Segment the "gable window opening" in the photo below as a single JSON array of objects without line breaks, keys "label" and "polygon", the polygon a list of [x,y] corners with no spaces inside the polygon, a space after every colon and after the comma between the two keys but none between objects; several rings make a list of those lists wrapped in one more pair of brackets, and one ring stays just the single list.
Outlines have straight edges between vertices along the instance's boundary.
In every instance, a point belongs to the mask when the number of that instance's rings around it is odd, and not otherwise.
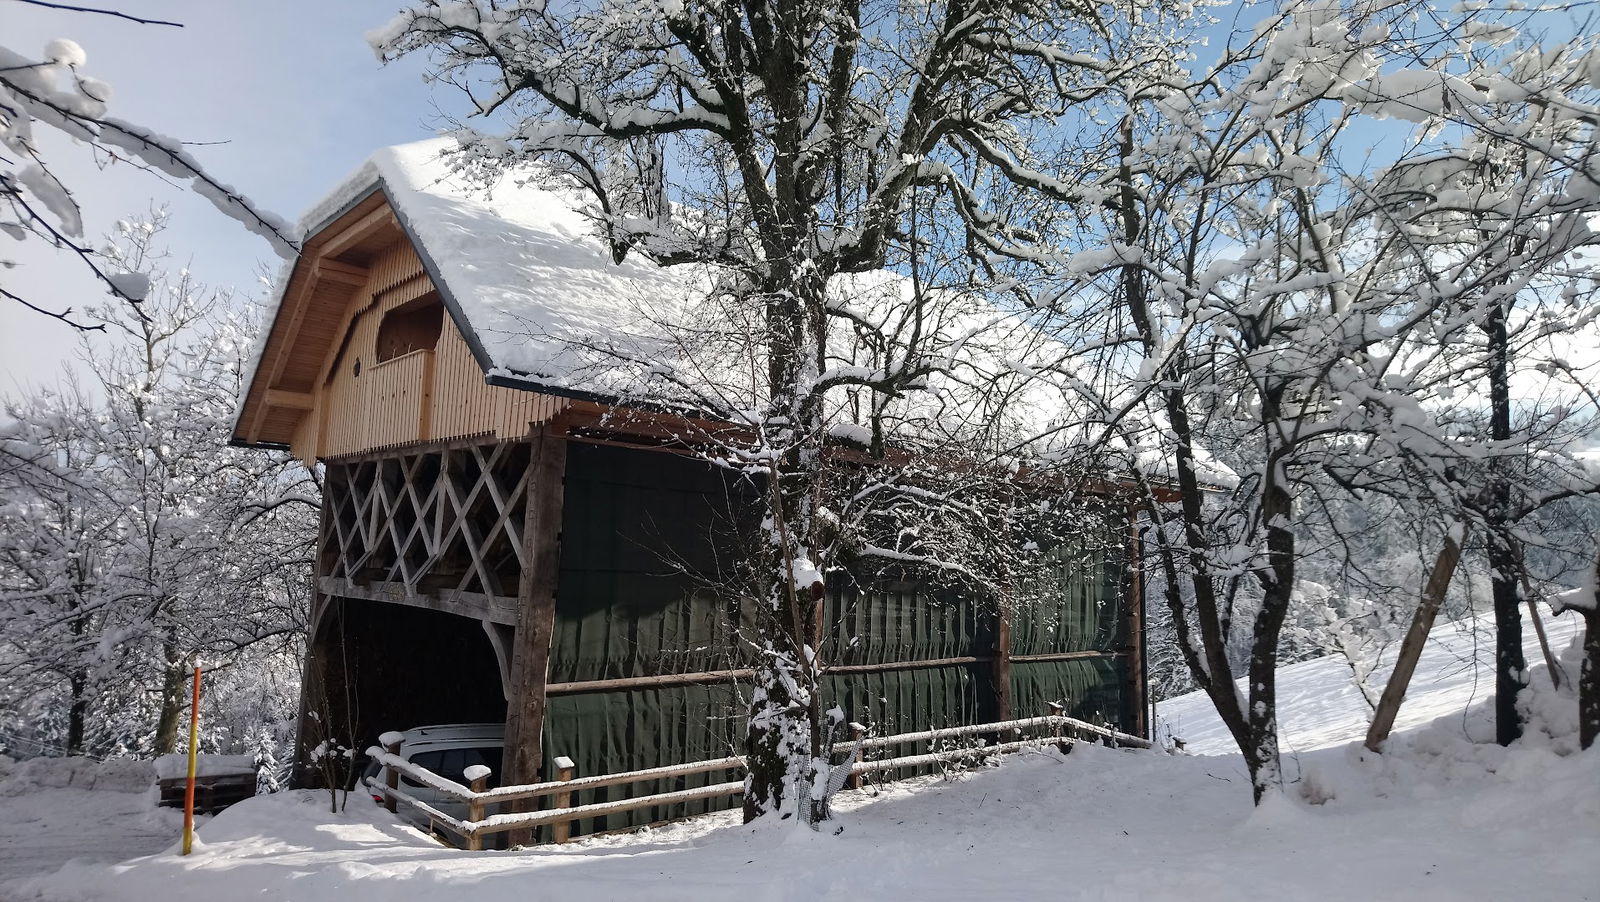
[{"label": "gable window opening", "polygon": [[376,363],[382,363],[418,351],[436,349],[442,331],[443,305],[437,293],[431,293],[387,312],[379,326],[376,341]]}]

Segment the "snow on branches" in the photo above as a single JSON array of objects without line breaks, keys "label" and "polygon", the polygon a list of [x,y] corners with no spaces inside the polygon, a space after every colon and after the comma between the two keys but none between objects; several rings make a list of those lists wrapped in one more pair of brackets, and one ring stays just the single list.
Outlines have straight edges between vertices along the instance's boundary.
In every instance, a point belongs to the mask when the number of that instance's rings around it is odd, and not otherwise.
[{"label": "snow on branches", "polygon": [[[222,213],[269,241],[282,257],[297,254],[297,240],[289,226],[235,189],[211,176],[178,140],[109,114],[113,91],[109,84],[86,73],[87,56],[80,46],[67,38],[49,41],[40,60],[0,45],[0,144],[7,152],[0,161],[0,231],[15,240],[37,240],[78,257],[115,298],[137,304],[148,288],[135,274],[120,270],[85,242],[82,210],[73,189],[53,169],[40,133],[50,131],[90,146],[101,160],[125,161],[188,186]],[[37,311],[89,329],[94,327],[76,320],[71,311],[53,312],[2,288],[0,295]]]}]

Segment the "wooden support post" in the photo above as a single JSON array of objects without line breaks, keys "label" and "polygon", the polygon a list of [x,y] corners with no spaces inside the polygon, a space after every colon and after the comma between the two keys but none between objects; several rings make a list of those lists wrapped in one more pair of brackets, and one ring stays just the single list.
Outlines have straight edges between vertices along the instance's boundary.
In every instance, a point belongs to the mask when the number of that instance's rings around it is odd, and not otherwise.
[{"label": "wooden support post", "polygon": [[1151,708],[1148,685],[1147,647],[1145,629],[1145,604],[1142,571],[1143,562],[1138,527],[1138,506],[1130,506],[1128,510],[1129,544],[1125,569],[1125,596],[1123,600],[1128,635],[1126,644],[1130,654],[1125,664],[1128,669],[1127,686],[1130,695],[1123,708],[1131,715],[1130,722],[1122,725],[1122,731],[1147,739],[1151,739]]},{"label": "wooden support post", "polygon": [[[556,758],[552,762],[556,770],[556,779],[563,782],[572,780],[576,775],[575,763],[569,757],[561,756]],[[572,821],[560,821],[552,825],[552,838],[555,843],[562,844],[570,841]],[[562,790],[553,796],[553,807],[557,809],[567,809],[572,807],[572,790]]]},{"label": "wooden support post", "polygon": [[324,482],[324,496],[319,514],[319,527],[313,558],[316,571],[310,578],[311,600],[307,629],[305,657],[302,662],[302,676],[296,726],[295,756],[291,769],[290,786],[297,789],[313,786],[313,769],[308,765],[311,745],[308,729],[313,715],[321,716],[321,698],[326,693],[324,675],[327,664],[325,621],[340,602],[321,593],[318,588],[319,577],[329,573],[336,557],[333,547],[330,498],[341,488],[335,477],[336,469],[330,467]]},{"label": "wooden support post", "polygon": [[[866,726],[857,722],[851,722],[849,726],[852,731],[853,741],[858,744],[864,740],[868,731]],[[848,785],[853,790],[860,790],[863,786],[865,774],[852,772],[848,779]]]},{"label": "wooden support post", "polygon": [[1006,721],[1013,719],[1012,711],[1011,648],[1011,627],[1010,604],[1009,599],[1000,599],[996,616],[996,634],[993,665],[993,677],[996,702],[996,721]]},{"label": "wooden support post", "polygon": [[[517,625],[514,640],[506,733],[506,786],[537,783],[542,762],[542,742],[550,650],[553,637],[567,447],[563,424],[558,421],[543,425],[533,438],[526,486],[523,535],[524,563],[519,580]],[[531,828],[511,832],[509,840],[511,846],[531,844],[533,837]],[[513,805],[513,811],[533,811],[528,801]]]},{"label": "wooden support post", "polygon": [[[485,816],[485,803],[476,797],[468,801],[467,821],[472,822],[482,821]],[[470,781],[469,788],[473,793],[481,793],[486,791],[490,774],[488,768],[484,767],[478,775]],[[483,835],[478,833],[471,833],[466,838],[466,850],[471,851],[480,851],[483,847]]]},{"label": "wooden support post", "polygon": [[1381,752],[1381,746],[1388,737],[1436,616],[1443,602],[1449,583],[1458,564],[1466,534],[1464,527],[1460,541],[1448,534],[1425,586],[1420,603],[1399,651],[1396,664],[1377,706],[1364,745],[1370,751]]},{"label": "wooden support post", "polygon": [[[397,813],[397,800],[393,794],[399,787],[399,771],[393,767],[385,767],[385,785],[391,792],[385,795],[385,808],[391,813]],[[402,742],[398,738],[395,742],[383,744],[383,749],[388,755],[399,756]]]},{"label": "wooden support post", "polygon": [[[1052,736],[1059,750],[1064,754],[1070,753],[1072,740],[1063,736],[1062,722],[1056,720],[1052,725]],[[1056,702],[1048,702],[1046,716],[1059,717],[1066,717],[1066,709],[1064,704]]]}]

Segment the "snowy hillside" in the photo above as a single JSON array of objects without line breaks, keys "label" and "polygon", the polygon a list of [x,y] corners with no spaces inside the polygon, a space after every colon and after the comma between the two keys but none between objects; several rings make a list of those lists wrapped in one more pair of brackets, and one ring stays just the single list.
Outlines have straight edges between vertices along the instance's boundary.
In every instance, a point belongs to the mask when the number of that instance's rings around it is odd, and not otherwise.
[{"label": "snowy hillside", "polygon": [[[265,797],[234,807],[204,826],[194,858],[157,855],[117,865],[73,864],[50,876],[0,887],[0,898],[10,900],[193,900],[242,899],[353,902],[406,899],[452,902],[544,899],[849,900],[1040,899],[1125,900],[1410,900],[1531,899],[1600,900],[1600,753],[1571,754],[1570,697],[1551,694],[1541,666],[1534,668],[1536,722],[1527,739],[1511,750],[1467,741],[1462,711],[1484,695],[1462,663],[1471,636],[1447,635],[1424,657],[1415,690],[1387,756],[1362,755],[1348,742],[1363,730],[1359,698],[1344,689],[1340,664],[1327,659],[1289,667],[1283,675],[1293,797],[1252,811],[1243,767],[1197,698],[1175,699],[1163,711],[1197,747],[1220,754],[1177,756],[1080,745],[1068,756],[1052,752],[1013,756],[1003,767],[848,797],[835,834],[776,824],[750,830],[723,815],[646,833],[518,852],[473,854],[443,849],[356,796],[342,816],[327,813],[325,796],[300,792]],[[1558,618],[1551,635],[1559,647],[1571,644],[1574,627]]]},{"label": "snowy hillside", "polygon": [[[1486,620],[1438,623],[1430,636],[1396,723],[1397,730],[1420,726],[1441,717],[1461,714],[1469,704],[1492,696],[1493,623]],[[1351,680],[1344,659],[1332,656],[1281,667],[1277,675],[1281,742],[1285,752],[1307,751],[1342,745],[1364,737],[1371,712]],[[1160,703],[1157,714],[1192,754],[1216,755],[1237,754],[1237,748],[1205,694],[1196,692]],[[1561,649],[1582,636],[1581,621],[1575,616],[1552,617],[1547,607],[1543,613],[1552,648]],[[1385,651],[1370,683],[1380,691],[1394,664],[1398,641]],[[1531,664],[1544,661],[1531,627],[1525,629],[1525,657]],[[1570,679],[1576,679],[1578,669],[1574,663],[1565,668]],[[1536,671],[1542,676],[1544,668],[1540,663]]]}]

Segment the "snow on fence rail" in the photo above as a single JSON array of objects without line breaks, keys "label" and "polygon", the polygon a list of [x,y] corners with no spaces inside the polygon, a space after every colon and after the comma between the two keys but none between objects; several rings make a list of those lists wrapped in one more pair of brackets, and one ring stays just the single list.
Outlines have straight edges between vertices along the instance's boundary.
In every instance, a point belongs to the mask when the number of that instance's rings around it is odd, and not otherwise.
[{"label": "snow on fence rail", "polygon": [[[534,784],[486,789],[490,769],[480,766],[467,769],[468,787],[447,779],[401,758],[398,734],[385,734],[386,746],[369,748],[366,754],[386,768],[383,781],[368,777],[363,784],[382,796],[389,811],[395,812],[402,803],[428,817],[434,824],[460,837],[468,850],[482,850],[484,836],[551,825],[553,842],[562,843],[570,838],[571,823],[579,819],[625,813],[633,810],[742,794],[743,779],[701,787],[574,806],[570,803],[574,792],[719,771],[743,771],[744,759],[737,756],[602,775],[576,777],[573,762],[563,757],[554,760],[561,779]],[[865,727],[852,723],[857,738],[833,745],[832,752],[854,755],[860,750],[989,734],[1017,733],[1048,728],[1050,734],[982,746],[938,750],[927,753],[854,762],[850,768],[852,786],[858,788],[861,774],[982,758],[1052,743],[1066,743],[1075,738],[1089,738],[1117,746],[1151,749],[1149,740],[1062,715],[1060,705],[1051,704],[1051,715],[867,738]],[[400,789],[399,778],[402,774],[430,788],[467,804],[467,818],[454,817]],[[488,805],[532,800],[551,797],[554,804],[546,810],[487,814]]]}]

